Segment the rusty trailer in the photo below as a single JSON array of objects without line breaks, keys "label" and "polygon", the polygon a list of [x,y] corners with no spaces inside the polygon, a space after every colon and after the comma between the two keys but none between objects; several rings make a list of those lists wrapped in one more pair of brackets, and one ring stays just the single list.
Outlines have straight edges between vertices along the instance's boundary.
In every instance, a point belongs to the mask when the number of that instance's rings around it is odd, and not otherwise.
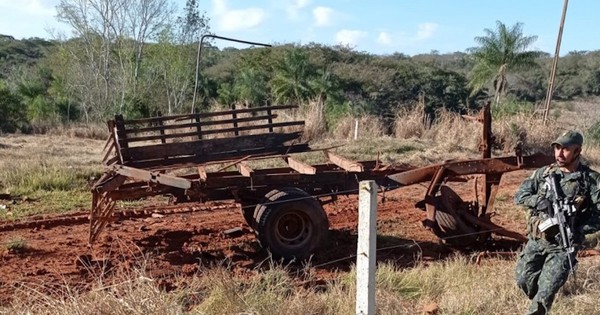
[{"label": "rusty trailer", "polygon": [[[277,256],[288,258],[306,258],[323,242],[328,230],[328,219],[322,207],[323,202],[334,200],[338,194],[356,194],[360,180],[375,180],[383,188],[393,182],[387,176],[406,169],[383,165],[378,161],[351,161],[327,149],[313,149],[302,138],[304,121],[281,121],[278,111],[293,110],[296,106],[281,106],[239,109],[216,112],[125,120],[119,115],[107,123],[111,132],[106,144],[103,160],[105,172],[92,188],[93,200],[91,213],[89,242],[93,243],[112,216],[116,200],[131,200],[158,195],[170,195],[174,202],[202,202],[218,200],[235,200],[241,204],[242,213],[247,223],[255,232],[261,244]],[[314,165],[306,164],[294,154],[321,150],[327,159],[326,163]],[[287,166],[262,169],[253,169],[250,163],[260,159],[280,159]]]},{"label": "rusty trailer", "polygon": [[[330,148],[314,149],[302,138],[304,122],[281,119],[280,113],[298,107],[286,105],[226,110],[217,112],[167,116],[128,120],[119,115],[109,122],[110,136],[106,143],[103,161],[105,172],[93,186],[89,241],[93,242],[112,218],[116,202],[120,200],[130,200],[159,195],[169,195],[174,202],[202,202],[218,200],[233,200],[240,203],[244,219],[254,231],[261,245],[278,257],[302,259],[307,258],[325,241],[329,225],[322,204],[334,200],[339,195],[357,194],[359,180],[375,180],[379,186],[388,189],[429,181],[430,185],[425,198],[417,206],[427,211],[427,218],[423,224],[448,244],[457,245],[483,241],[494,233],[521,240],[522,235],[509,231],[492,223],[488,215],[492,207],[496,189],[504,172],[540,166],[549,163],[548,157],[541,155],[491,158],[491,118],[488,104],[478,117],[470,117],[483,123],[482,159],[447,162],[422,168],[411,168],[395,165],[384,165],[379,161],[352,161],[331,151]],[[483,201],[464,201],[444,183],[455,180],[462,180],[475,175],[483,178]],[[322,164],[307,164],[295,154],[322,150],[327,161]],[[250,165],[260,159],[280,159],[286,166],[255,169]]]}]

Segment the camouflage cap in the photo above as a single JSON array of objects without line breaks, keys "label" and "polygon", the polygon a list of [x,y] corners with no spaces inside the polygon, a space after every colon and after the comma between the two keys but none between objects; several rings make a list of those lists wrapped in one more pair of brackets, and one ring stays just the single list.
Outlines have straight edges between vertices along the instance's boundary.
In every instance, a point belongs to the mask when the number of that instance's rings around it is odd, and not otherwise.
[{"label": "camouflage cap", "polygon": [[552,146],[557,145],[564,146],[562,147],[567,147],[573,145],[577,145],[581,146],[583,143],[583,137],[579,132],[573,131],[566,131],[557,138],[552,144]]}]

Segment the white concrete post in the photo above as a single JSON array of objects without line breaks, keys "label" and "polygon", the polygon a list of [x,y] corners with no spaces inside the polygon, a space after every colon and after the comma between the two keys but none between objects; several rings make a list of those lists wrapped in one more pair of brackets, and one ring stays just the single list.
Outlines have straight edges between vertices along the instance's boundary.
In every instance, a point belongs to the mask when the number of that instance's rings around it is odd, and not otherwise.
[{"label": "white concrete post", "polygon": [[357,140],[358,138],[358,133],[359,123],[358,119],[355,119],[354,134],[354,140]]},{"label": "white concrete post", "polygon": [[356,299],[356,315],[376,315],[375,290],[376,256],[376,237],[377,199],[377,184],[372,181],[361,181],[359,184],[359,211],[358,234],[357,256],[356,269],[357,288]]}]

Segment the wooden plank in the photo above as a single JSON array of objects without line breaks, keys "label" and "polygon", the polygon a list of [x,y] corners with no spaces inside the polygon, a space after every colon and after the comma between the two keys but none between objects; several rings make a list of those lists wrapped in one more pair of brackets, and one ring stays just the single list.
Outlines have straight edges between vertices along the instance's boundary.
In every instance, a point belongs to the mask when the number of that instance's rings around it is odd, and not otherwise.
[{"label": "wooden plank", "polygon": [[274,110],[278,110],[293,109],[298,108],[298,105],[277,105],[275,106],[268,106],[252,108],[244,108],[240,109],[230,110],[215,112],[201,113],[178,115],[137,119],[127,120],[123,122],[126,124],[140,124],[156,122],[159,120],[165,121],[178,120],[189,119],[193,119],[196,117],[204,118],[220,116],[230,115],[235,112],[236,113],[254,113],[263,111]]},{"label": "wooden plank", "polygon": [[128,151],[129,146],[128,141],[125,130],[123,116],[121,115],[115,115],[114,123],[115,123],[113,134],[115,138],[116,143],[118,143],[120,151],[122,162],[128,161],[130,159],[129,150]]},{"label": "wooden plank", "polygon": [[[103,152],[109,147],[115,146],[114,145],[114,139],[111,134],[107,139],[103,148],[102,151]],[[113,131],[112,130],[109,126],[109,132]]]},{"label": "wooden plank", "polygon": [[317,170],[316,168],[310,165],[306,164],[291,157],[287,156],[288,157],[284,157],[284,159],[289,166],[294,170],[302,174],[307,174],[311,175],[316,174]]},{"label": "wooden plank", "polygon": [[361,163],[349,160],[345,158],[327,150],[324,151],[324,152],[328,159],[330,161],[341,168],[347,171],[352,172],[362,172],[364,171],[364,167]]},{"label": "wooden plank", "polygon": [[234,152],[223,152],[204,155],[190,155],[186,156],[170,157],[167,163],[164,159],[152,159],[128,162],[128,166],[144,169],[170,169],[186,167],[193,167],[198,164],[215,163],[220,163],[225,161],[229,161],[240,158],[240,156],[245,156],[250,155],[254,158],[261,157],[267,157],[273,155],[280,155],[292,153],[306,152],[311,150],[307,144],[297,144],[297,145],[274,147],[275,148],[264,148],[246,149]]},{"label": "wooden plank", "polygon": [[200,181],[205,182],[207,178],[207,174],[206,169],[204,166],[200,165],[197,168],[198,173]]},{"label": "wooden plank", "polygon": [[251,168],[244,162],[240,162],[235,165],[242,176],[247,177],[251,177],[253,173],[254,172],[252,168]]},{"label": "wooden plank", "polygon": [[186,179],[164,174],[157,172],[148,171],[125,166],[120,166],[116,167],[115,171],[119,174],[128,177],[143,181],[155,183],[167,186],[184,189],[189,189],[191,186],[191,182]]},{"label": "wooden plank", "polygon": [[115,125],[113,121],[110,121],[109,124],[112,123],[113,128],[111,134],[113,138],[114,136],[114,144],[116,152],[116,156],[117,156],[120,163],[122,164],[125,162],[122,154],[121,147],[119,143],[119,138],[116,127],[113,126]]},{"label": "wooden plank", "polygon": [[117,162],[119,162],[119,157],[117,156],[113,156],[113,157],[107,160],[103,161],[103,165],[106,166],[110,166],[116,163]]},{"label": "wooden plank", "polygon": [[[203,135],[214,134],[219,134],[231,132],[234,132],[237,137],[240,131],[244,131],[265,129],[273,127],[303,126],[306,123],[303,121],[293,121],[291,122],[287,122],[275,123],[270,125],[268,124],[254,125],[239,127],[228,128],[207,130],[203,130],[202,133]],[[198,134],[196,130],[195,132],[178,133],[163,135],[156,135],[136,137],[129,137],[127,140],[128,143],[144,141],[159,140],[195,136]],[[234,121],[234,126],[238,126],[237,125]]]},{"label": "wooden plank", "polygon": [[[186,123],[178,123],[167,125],[159,126],[141,127],[137,127],[127,128],[126,131],[129,135],[130,133],[153,132],[162,129],[168,130],[179,129],[192,128],[199,127],[199,125],[204,127],[209,126],[220,125],[225,124],[229,124],[233,123],[233,119],[225,119],[205,121],[200,121],[200,117],[195,117],[196,122]],[[248,122],[264,120],[274,119],[278,117],[278,115],[274,114],[272,115],[266,115],[247,117],[238,118],[237,121],[240,122]]]},{"label": "wooden plank", "polygon": [[[174,157],[186,155],[207,156],[213,155],[225,152],[265,151],[282,146],[285,142],[299,138],[301,134],[300,132],[292,133],[280,133],[248,135],[231,138],[206,139],[187,142],[158,144],[129,148],[130,160],[137,161],[169,157]],[[239,154],[240,156],[249,154]]]},{"label": "wooden plank", "polygon": [[103,193],[113,191],[117,189],[123,184],[126,179],[126,177],[116,174],[108,179],[102,183],[98,184],[95,185],[94,189],[99,193]]},{"label": "wooden plank", "polygon": [[103,151],[106,150],[104,155],[101,161],[106,165],[108,164],[107,160],[110,159],[109,157],[111,153],[114,154],[116,153],[116,148],[114,138],[112,134],[112,132],[110,136],[109,134],[109,141],[107,141],[105,148],[104,147]]}]

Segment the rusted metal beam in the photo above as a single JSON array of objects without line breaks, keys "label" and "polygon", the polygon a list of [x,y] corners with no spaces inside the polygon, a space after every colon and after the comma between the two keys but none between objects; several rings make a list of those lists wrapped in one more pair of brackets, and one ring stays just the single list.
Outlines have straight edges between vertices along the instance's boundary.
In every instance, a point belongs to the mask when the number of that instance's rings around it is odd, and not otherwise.
[{"label": "rusted metal beam", "polygon": [[516,157],[505,157],[481,159],[464,160],[438,164],[410,170],[391,175],[388,177],[402,185],[410,185],[426,181],[430,181],[439,167],[446,166],[446,173],[450,176],[455,176],[477,174],[501,174],[507,172],[530,168],[536,168],[550,164],[554,161],[553,157],[539,153],[532,155],[522,157],[522,162]]},{"label": "rusted metal beam", "polygon": [[354,161],[352,161],[334,153],[327,150],[324,151],[324,152],[329,161],[330,161],[341,168],[349,172],[362,172],[364,171],[364,167],[361,163]]}]

